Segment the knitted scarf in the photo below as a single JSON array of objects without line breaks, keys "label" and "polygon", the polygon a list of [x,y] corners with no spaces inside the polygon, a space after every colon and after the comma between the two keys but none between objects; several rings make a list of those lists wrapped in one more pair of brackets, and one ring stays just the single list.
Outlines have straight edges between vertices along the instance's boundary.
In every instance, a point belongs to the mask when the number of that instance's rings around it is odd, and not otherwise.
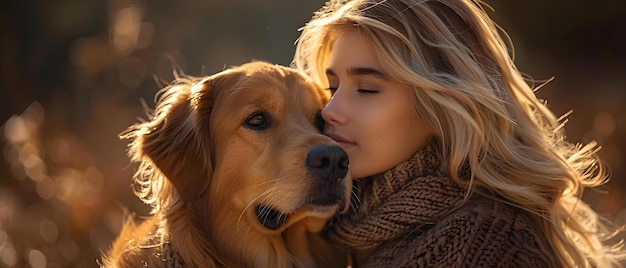
[{"label": "knitted scarf", "polygon": [[185,267],[184,261],[180,255],[177,251],[173,249],[171,243],[168,242],[163,244],[162,253],[162,258],[165,263],[165,267],[168,268],[181,268]]},{"label": "knitted scarf", "polygon": [[466,193],[464,189],[460,187],[449,178],[442,175],[440,169],[441,163],[437,140],[433,140],[407,161],[380,175],[364,179],[358,182],[357,192],[360,202],[356,211],[350,211],[348,215],[335,222],[327,234],[330,240],[346,247],[356,249],[368,249],[375,248],[384,242],[398,239],[426,224],[430,224],[445,216],[461,205]]},{"label": "knitted scarf", "polygon": [[362,253],[358,257],[366,257],[362,266],[367,267],[555,267],[561,266],[550,247],[549,243],[533,219],[527,212],[501,202],[479,196],[473,196],[465,202],[466,190],[456,184],[440,170],[441,158],[437,140],[433,140],[409,159],[394,168],[379,175],[355,181],[354,193],[361,203],[355,203],[347,215],[342,216],[330,224],[326,235],[330,241],[349,250]]}]

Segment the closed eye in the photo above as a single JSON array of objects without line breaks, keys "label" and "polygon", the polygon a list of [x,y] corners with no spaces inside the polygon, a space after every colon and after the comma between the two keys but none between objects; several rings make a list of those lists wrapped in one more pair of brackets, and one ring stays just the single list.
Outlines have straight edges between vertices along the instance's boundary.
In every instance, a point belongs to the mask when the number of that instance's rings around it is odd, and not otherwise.
[{"label": "closed eye", "polygon": [[363,89],[359,89],[356,91],[362,94],[375,94],[380,92],[377,90],[369,90]]}]

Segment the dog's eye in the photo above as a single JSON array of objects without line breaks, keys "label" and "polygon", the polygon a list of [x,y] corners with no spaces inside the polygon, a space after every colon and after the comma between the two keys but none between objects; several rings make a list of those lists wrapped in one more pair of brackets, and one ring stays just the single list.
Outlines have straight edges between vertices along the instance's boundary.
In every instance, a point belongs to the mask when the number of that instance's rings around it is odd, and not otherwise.
[{"label": "dog's eye", "polygon": [[321,115],[321,113],[318,113],[315,118],[315,124],[319,131],[322,132],[323,132],[325,124],[325,121]]},{"label": "dog's eye", "polygon": [[264,112],[256,112],[249,116],[245,123],[246,126],[251,129],[256,130],[263,130],[269,128],[270,124],[266,115]]}]

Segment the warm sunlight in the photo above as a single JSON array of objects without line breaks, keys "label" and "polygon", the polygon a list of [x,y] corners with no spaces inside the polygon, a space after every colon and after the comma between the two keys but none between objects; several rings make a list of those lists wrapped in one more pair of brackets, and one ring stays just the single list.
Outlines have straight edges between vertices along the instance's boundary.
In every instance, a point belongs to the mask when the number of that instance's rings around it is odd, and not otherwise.
[{"label": "warm sunlight", "polygon": [[[255,59],[290,65],[298,30],[326,0],[302,2],[286,0],[252,1],[153,1],[109,0],[100,1],[22,1],[0,11],[2,38],[0,78],[0,223],[0,267],[97,267],[101,253],[106,250],[119,232],[129,212],[141,216],[149,215],[150,208],[133,195],[132,175],[138,168],[128,160],[126,143],[117,137],[130,124],[146,116],[146,107],[154,108],[154,95],[163,84],[174,79],[176,69],[197,76],[213,73]],[[528,1],[487,0],[496,10],[495,20],[506,27],[516,46],[516,61],[523,72],[538,80],[556,78],[537,93],[558,115],[573,110],[565,127],[568,139],[585,143],[595,140],[603,147],[599,154],[611,170],[611,181],[599,191],[586,191],[583,198],[601,214],[621,224],[626,224],[626,70],[624,48],[626,41],[620,24],[626,11],[623,5],[577,9],[573,7],[588,2],[556,0],[551,4],[538,0]]]}]

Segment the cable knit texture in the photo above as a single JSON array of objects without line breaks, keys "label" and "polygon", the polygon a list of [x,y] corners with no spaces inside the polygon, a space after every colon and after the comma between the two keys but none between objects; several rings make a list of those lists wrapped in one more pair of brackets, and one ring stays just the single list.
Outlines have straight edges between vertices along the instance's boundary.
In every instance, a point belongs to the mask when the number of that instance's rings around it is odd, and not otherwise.
[{"label": "cable knit texture", "polygon": [[539,228],[526,211],[476,195],[464,202],[466,191],[440,172],[441,163],[437,140],[433,140],[426,147],[415,154],[411,159],[380,175],[360,180],[355,188],[355,193],[359,198],[360,202],[354,205],[349,213],[331,224],[327,235],[331,241],[352,251],[362,251],[373,250],[366,259],[356,267],[558,267],[558,261]]},{"label": "cable knit texture", "polygon": [[177,251],[173,249],[172,244],[168,242],[163,245],[162,256],[163,254],[163,260],[166,264],[166,268],[181,268],[185,267],[184,261],[180,255]]}]

